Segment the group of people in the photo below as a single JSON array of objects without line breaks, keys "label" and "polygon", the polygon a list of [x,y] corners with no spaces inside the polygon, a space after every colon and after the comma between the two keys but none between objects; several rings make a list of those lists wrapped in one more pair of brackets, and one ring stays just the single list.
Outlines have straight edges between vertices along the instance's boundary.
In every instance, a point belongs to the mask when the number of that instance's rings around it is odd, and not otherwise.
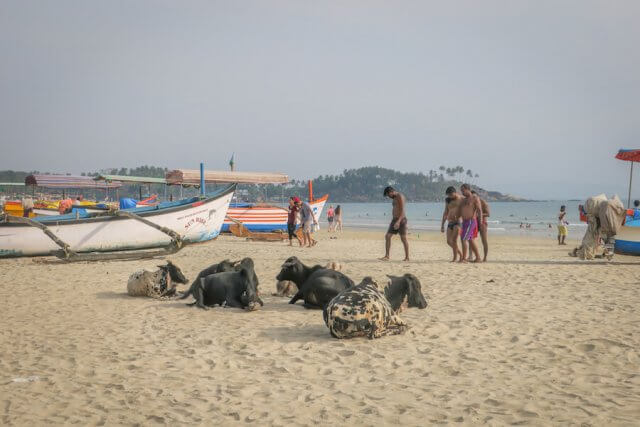
[{"label": "group of people", "polygon": [[[482,262],[487,260],[488,251],[487,228],[487,219],[490,215],[489,204],[477,195],[468,184],[463,184],[460,189],[462,194],[457,193],[456,189],[451,186],[446,189],[445,209],[442,218],[441,231],[445,233],[445,222],[447,222],[446,234],[448,243],[453,252],[452,262]],[[383,195],[393,200],[392,219],[385,236],[385,255],[380,259],[385,261],[389,260],[391,240],[394,235],[399,235],[404,247],[405,255],[404,261],[410,260],[407,236],[408,230],[408,223],[406,213],[406,199],[404,195],[388,185],[384,190]],[[475,240],[480,235],[484,251],[484,257],[481,257]],[[461,250],[458,245],[458,236],[461,240]],[[470,258],[472,254],[474,258]]]},{"label": "group of people", "polygon": [[[452,262],[458,261],[463,263],[468,262],[483,262],[487,260],[488,250],[488,218],[490,214],[489,204],[478,196],[476,192],[467,184],[463,184],[460,189],[460,195],[453,186],[448,187],[446,191],[445,208],[442,219],[441,232],[445,232],[445,222],[447,222],[447,242],[452,249],[453,255]],[[484,256],[481,258],[475,239],[480,235],[483,247]],[[461,241],[461,251],[458,245],[458,235]]]},{"label": "group of people", "polygon": [[329,233],[333,231],[334,232],[341,231],[343,230],[342,221],[342,208],[338,204],[334,210],[333,205],[330,205],[327,211],[327,220],[329,225],[328,230]]}]

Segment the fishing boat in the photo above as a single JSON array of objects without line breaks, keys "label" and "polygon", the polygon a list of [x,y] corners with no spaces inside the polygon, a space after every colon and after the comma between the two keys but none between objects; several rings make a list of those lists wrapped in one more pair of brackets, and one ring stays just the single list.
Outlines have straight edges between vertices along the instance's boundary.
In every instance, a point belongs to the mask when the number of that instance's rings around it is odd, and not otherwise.
[{"label": "fishing boat", "polygon": [[[262,203],[231,203],[222,228],[222,232],[230,232],[233,225],[240,224],[250,232],[257,233],[283,232],[287,230],[287,222],[288,212],[286,208]],[[204,175],[205,182],[210,183],[231,182],[249,184],[285,184],[289,182],[288,176],[284,174],[274,173],[227,171],[206,171]],[[166,178],[168,185],[198,185],[198,170],[180,170],[168,171]],[[313,199],[313,192],[312,183],[309,181],[309,202],[316,218],[320,218],[323,209],[329,196],[327,195],[317,199]]]},{"label": "fishing boat", "polygon": [[166,202],[153,206],[118,210],[106,213],[81,213],[77,211],[71,214],[39,217],[33,219],[14,217],[5,215],[0,222],[0,257],[9,257],[53,255],[72,260],[80,254],[92,252],[107,252],[169,247],[180,248],[183,244],[207,241],[218,236],[236,186],[232,184],[212,194],[171,202]]},{"label": "fishing boat", "polygon": [[615,157],[620,160],[626,161],[630,161],[631,165],[628,196],[627,215],[625,222],[616,236],[615,245],[615,252],[630,255],[640,255],[640,219],[633,219],[639,217],[635,213],[635,209],[630,209],[632,180],[634,163],[640,161],[640,149],[620,149]]},{"label": "fishing boat", "polygon": [[[229,226],[240,221],[250,232],[262,232],[287,231],[287,225],[288,213],[287,209],[277,206],[263,204],[241,203],[231,203],[230,207],[222,228],[222,232],[230,232]],[[319,218],[328,199],[329,195],[324,196],[309,202],[316,218]]]}]

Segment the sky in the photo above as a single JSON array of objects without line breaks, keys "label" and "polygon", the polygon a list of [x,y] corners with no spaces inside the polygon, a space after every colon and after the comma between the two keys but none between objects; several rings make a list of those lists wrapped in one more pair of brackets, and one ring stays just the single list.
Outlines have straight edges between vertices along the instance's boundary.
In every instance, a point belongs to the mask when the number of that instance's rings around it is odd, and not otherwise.
[{"label": "sky", "polygon": [[[462,166],[478,174],[480,187],[536,199],[582,198],[603,192],[626,197],[630,164],[613,158],[619,148],[640,148],[640,2],[635,0],[438,1],[228,1],[58,0],[54,1],[3,0],[0,5],[0,169],[80,173],[107,168],[145,165],[196,169],[202,160],[208,169],[225,169],[233,152],[237,170],[283,172],[298,180],[364,166],[380,166],[408,172],[427,172],[440,166]],[[640,198],[640,167],[636,167],[636,188],[632,197]]]}]

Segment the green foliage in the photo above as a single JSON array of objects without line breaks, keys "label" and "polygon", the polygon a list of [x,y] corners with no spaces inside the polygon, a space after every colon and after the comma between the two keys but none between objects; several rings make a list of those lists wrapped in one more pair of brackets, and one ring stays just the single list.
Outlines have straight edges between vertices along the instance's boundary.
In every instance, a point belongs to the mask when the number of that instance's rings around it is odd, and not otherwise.
[{"label": "green foliage", "polygon": [[[386,186],[390,185],[405,194],[408,200],[414,202],[437,201],[443,200],[446,188],[451,185],[458,187],[464,182],[470,183],[476,188],[474,182],[479,176],[473,176],[472,170],[465,170],[462,166],[448,167],[441,166],[438,170],[446,172],[446,176],[432,169],[427,173],[405,173],[375,166],[344,170],[340,175],[321,175],[313,180],[313,189],[315,198],[328,193],[334,202],[384,202],[383,191]],[[275,185],[259,186],[244,186],[240,188],[248,190],[249,200],[265,201],[267,200],[276,201],[293,195],[306,196],[308,192],[307,187],[307,181],[299,180],[294,180],[284,188]]]}]

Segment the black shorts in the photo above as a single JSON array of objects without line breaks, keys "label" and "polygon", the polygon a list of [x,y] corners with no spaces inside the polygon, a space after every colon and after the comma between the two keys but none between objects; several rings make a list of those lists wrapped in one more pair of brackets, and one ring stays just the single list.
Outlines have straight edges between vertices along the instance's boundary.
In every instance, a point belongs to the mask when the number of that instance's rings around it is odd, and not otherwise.
[{"label": "black shorts", "polygon": [[394,226],[397,220],[395,219],[392,220],[389,226],[387,233],[395,235],[395,234],[406,235],[408,230],[407,223],[408,223],[407,218],[403,218],[400,222],[398,229],[395,229]]},{"label": "black shorts", "polygon": [[460,225],[460,223],[458,222],[449,222],[448,224],[448,228],[452,230],[454,230],[455,227],[459,227]]},{"label": "black shorts", "polygon": [[334,218],[335,217],[328,217],[328,222],[331,223],[333,222]]},{"label": "black shorts", "polygon": [[291,239],[295,236],[295,232],[296,228],[295,224],[292,224],[288,223],[287,226],[287,228],[289,239]]}]

